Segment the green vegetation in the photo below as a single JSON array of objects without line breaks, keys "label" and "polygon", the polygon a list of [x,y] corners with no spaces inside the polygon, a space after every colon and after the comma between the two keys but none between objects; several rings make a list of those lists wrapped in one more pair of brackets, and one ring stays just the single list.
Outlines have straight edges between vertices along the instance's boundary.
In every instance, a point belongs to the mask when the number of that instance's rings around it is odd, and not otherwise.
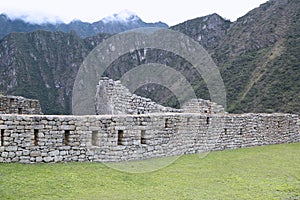
[{"label": "green vegetation", "polygon": [[100,163],[38,164],[34,165],[12,164],[0,164],[0,199],[300,199],[300,143],[277,145],[213,152],[202,158],[197,155],[189,155],[183,156],[167,167],[157,171],[149,173],[140,173],[134,174],[126,173],[114,170]]}]

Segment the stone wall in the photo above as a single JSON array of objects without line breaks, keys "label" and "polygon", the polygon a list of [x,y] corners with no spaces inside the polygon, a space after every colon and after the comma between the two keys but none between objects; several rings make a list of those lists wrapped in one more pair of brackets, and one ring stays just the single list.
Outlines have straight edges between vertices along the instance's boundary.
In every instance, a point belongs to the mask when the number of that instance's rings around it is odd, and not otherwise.
[{"label": "stone wall", "polygon": [[289,114],[243,114],[239,115],[217,114],[182,113],[155,113],[154,114],[124,115],[74,116],[22,115],[0,115],[0,162],[13,162],[28,163],[51,162],[88,161],[97,161],[102,162],[141,159],[186,154],[216,150],[230,149],[260,145],[298,142],[300,141],[298,116]]},{"label": "stone wall", "polygon": [[0,98],[0,162],[15,162],[26,163],[88,161],[109,162],[127,160],[132,160],[171,156],[201,152],[264,145],[296,142],[300,142],[299,123],[298,115],[286,114],[243,114],[237,115],[227,114],[221,106],[206,100],[194,99],[184,104],[182,109],[176,109],[164,107],[148,99],[130,93],[120,82],[105,78],[98,83],[96,98],[96,113],[105,115],[80,116],[24,115],[28,114],[41,114],[40,106],[38,101],[12,96]]},{"label": "stone wall", "polygon": [[95,109],[96,107],[96,114],[143,114],[152,113],[171,112],[182,113],[180,112],[193,113],[201,113],[210,114],[225,113],[224,109],[222,106],[208,100],[198,99],[192,99],[188,101],[183,104],[182,109],[178,109],[167,107],[165,107],[154,102],[150,99],[146,98],[130,93],[126,87],[122,85],[120,81],[114,81],[105,77],[100,80],[97,86],[96,101]]},{"label": "stone wall", "polygon": [[96,114],[100,115],[103,114],[140,114],[168,112],[182,112],[181,110],[168,107],[165,107],[154,102],[150,99],[146,98],[130,93],[126,87],[122,85],[120,81],[114,81],[111,79],[106,78],[102,78],[97,86],[96,101]]},{"label": "stone wall", "polygon": [[224,107],[208,100],[198,99],[191,99],[183,104],[182,109],[183,112],[190,113],[205,113],[210,114],[225,113]]},{"label": "stone wall", "polygon": [[42,114],[42,113],[39,101],[38,100],[28,99],[23,97],[17,96],[1,96],[0,94],[0,114]]}]

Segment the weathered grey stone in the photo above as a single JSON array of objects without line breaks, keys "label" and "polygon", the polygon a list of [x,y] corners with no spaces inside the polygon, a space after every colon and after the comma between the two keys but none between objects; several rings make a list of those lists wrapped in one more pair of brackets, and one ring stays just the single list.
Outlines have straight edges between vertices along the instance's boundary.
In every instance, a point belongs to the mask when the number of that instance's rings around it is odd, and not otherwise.
[{"label": "weathered grey stone", "polygon": [[63,156],[68,154],[67,151],[61,151],[60,150],[59,155]]},{"label": "weathered grey stone", "polygon": [[43,160],[47,163],[53,161],[55,159],[52,157],[44,157]]},{"label": "weathered grey stone", "polygon": [[32,151],[31,153],[30,151],[30,156],[33,157],[37,157],[41,156],[41,152],[39,151]]},{"label": "weathered grey stone", "polygon": [[61,162],[63,160],[63,156],[55,156],[54,158],[54,162]]},{"label": "weathered grey stone", "polygon": [[21,156],[19,161],[20,163],[29,164],[30,162],[30,156]]},{"label": "weathered grey stone", "polygon": [[6,158],[8,157],[9,153],[7,152],[2,152],[1,157]]},{"label": "weathered grey stone", "polygon": [[36,157],[36,162],[39,163],[43,161],[43,158],[41,157]]},{"label": "weathered grey stone", "polygon": [[27,156],[31,153],[30,152],[29,150],[23,150],[22,156],[23,154],[23,156]]},{"label": "weathered grey stone", "polygon": [[19,146],[8,146],[4,148],[6,149],[4,150],[9,151],[17,151],[18,147]]},{"label": "weathered grey stone", "polygon": [[8,157],[10,158],[14,158],[16,155],[16,153],[14,152],[9,152]]},{"label": "weathered grey stone", "polygon": [[[0,125],[0,129],[5,129],[3,130],[7,129],[7,125]],[[3,121],[2,122],[3,124]]]},{"label": "weathered grey stone", "polygon": [[48,154],[52,157],[60,155],[59,154],[59,150],[54,150],[56,151],[52,151]]},{"label": "weathered grey stone", "polygon": [[[42,114],[40,105],[39,101],[25,98],[24,97],[16,96],[5,96],[1,95],[0,98],[0,114]],[[22,119],[24,117],[19,117],[19,119]]]}]

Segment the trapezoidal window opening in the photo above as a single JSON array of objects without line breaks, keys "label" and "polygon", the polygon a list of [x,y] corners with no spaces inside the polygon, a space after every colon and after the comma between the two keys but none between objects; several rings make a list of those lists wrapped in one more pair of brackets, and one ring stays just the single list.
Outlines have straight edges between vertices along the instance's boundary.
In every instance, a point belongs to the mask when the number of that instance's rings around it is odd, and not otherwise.
[{"label": "trapezoidal window opening", "polygon": [[98,131],[92,131],[92,146],[99,146],[99,138]]},{"label": "trapezoidal window opening", "polygon": [[33,142],[35,146],[38,146],[38,144],[39,136],[38,138],[39,130],[38,129],[34,129],[34,137]]},{"label": "trapezoidal window opening", "polygon": [[124,131],[122,130],[118,130],[118,139],[117,144],[119,145],[123,145],[123,143]]},{"label": "trapezoidal window opening", "polygon": [[0,146],[4,146],[4,129],[1,129],[0,136],[0,143],[1,141]]},{"label": "trapezoidal window opening", "polygon": [[240,128],[239,133],[239,135],[242,135],[243,134],[243,130],[244,129]]},{"label": "trapezoidal window opening", "polygon": [[10,99],[9,103],[11,107],[12,105],[13,107],[14,101],[14,99]]},{"label": "trapezoidal window opening", "polygon": [[65,145],[69,145],[70,139],[70,130],[65,130],[64,132],[64,136],[63,141]]},{"label": "trapezoidal window opening", "polygon": [[210,122],[210,117],[207,117],[206,120],[206,124],[209,124]]},{"label": "trapezoidal window opening", "polygon": [[227,128],[224,128],[224,134],[227,135]]},{"label": "trapezoidal window opening", "polygon": [[141,144],[146,144],[146,130],[141,130]]},{"label": "trapezoidal window opening", "polygon": [[165,119],[165,128],[170,128],[170,123],[171,125],[170,119]]},{"label": "trapezoidal window opening", "polygon": [[22,108],[18,108],[18,114],[22,114]]}]

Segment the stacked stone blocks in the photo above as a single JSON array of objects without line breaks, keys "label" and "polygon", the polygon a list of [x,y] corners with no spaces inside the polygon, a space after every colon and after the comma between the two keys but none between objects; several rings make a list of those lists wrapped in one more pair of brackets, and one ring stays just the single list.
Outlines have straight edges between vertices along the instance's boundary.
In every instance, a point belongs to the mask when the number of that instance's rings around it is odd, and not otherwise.
[{"label": "stacked stone blocks", "polygon": [[205,115],[197,113],[152,113],[154,114],[130,115],[110,115],[88,116],[58,116],[36,115],[0,115],[0,131],[1,136],[0,151],[0,162],[15,162],[28,163],[51,162],[90,161],[102,162],[144,159],[211,151],[272,144],[300,142],[298,115],[284,114],[256,114],[228,115],[215,114]]},{"label": "stacked stone blocks", "polygon": [[25,97],[15,96],[6,96],[0,95],[0,114],[42,114],[41,108],[40,104],[38,100],[23,98]]},{"label": "stacked stone blocks", "polygon": [[[146,159],[195,153],[273,144],[300,142],[299,123],[299,115],[277,113],[269,114],[256,114],[252,113],[240,114],[229,114],[225,112],[223,107],[207,100],[193,99],[185,103],[181,109],[177,109],[164,107],[148,99],[132,94],[120,82],[104,78],[98,84],[95,104],[97,115],[71,116],[41,115],[40,107],[38,101],[12,97],[14,103],[8,104],[10,98],[0,98],[0,102],[4,111],[0,115],[0,162],[41,163],[48,163],[80,161],[113,162]],[[16,108],[22,108],[22,113],[18,113]]]}]

